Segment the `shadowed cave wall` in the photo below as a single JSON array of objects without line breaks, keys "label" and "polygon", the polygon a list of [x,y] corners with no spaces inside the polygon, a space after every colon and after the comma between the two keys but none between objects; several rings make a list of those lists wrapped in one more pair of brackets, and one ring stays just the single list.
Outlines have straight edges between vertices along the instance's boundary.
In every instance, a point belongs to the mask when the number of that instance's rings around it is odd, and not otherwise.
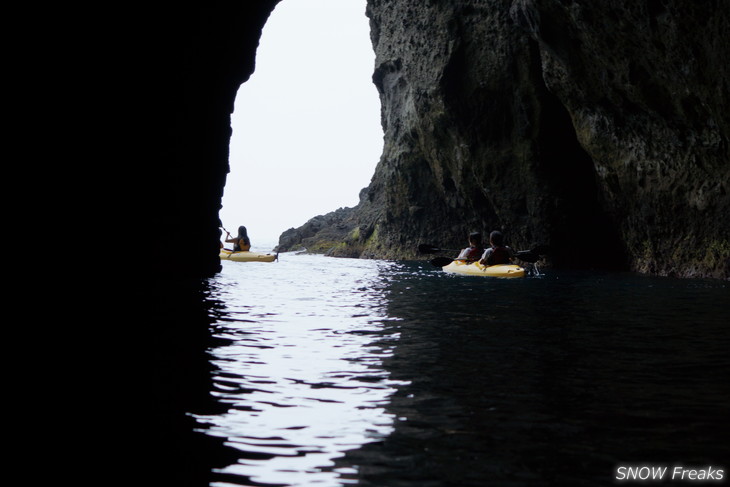
[{"label": "shadowed cave wall", "polygon": [[[502,228],[513,247],[526,248],[542,242],[553,246],[552,263],[565,267],[605,267],[679,276],[730,277],[728,234],[728,68],[719,60],[728,58],[728,9],[725,0],[697,3],[677,0],[583,2],[550,0],[392,1],[369,0],[367,10],[376,57],[373,80],[380,93],[385,141],[382,157],[358,207],[333,221],[346,230],[330,249],[330,254],[383,258],[412,258],[418,243],[427,242],[454,248],[462,246],[467,232]],[[218,211],[228,165],[230,117],[237,89],[253,71],[255,50],[264,23],[276,0],[222,8],[206,7],[149,23],[149,42],[144,57],[148,101],[144,135],[151,139],[139,164],[141,188],[135,195],[144,211],[132,226],[153,230],[161,224],[155,215],[165,215],[165,227],[185,229],[186,238],[169,249],[169,259],[148,266],[165,275],[209,275],[218,269]]]},{"label": "shadowed cave wall", "polygon": [[[462,248],[469,231],[503,229],[513,247],[526,248],[545,242],[554,248],[549,260],[558,267],[599,267],[634,270],[664,275],[728,277],[730,256],[727,225],[729,168],[727,99],[729,70],[719,61],[729,55],[727,2],[707,2],[700,7],[688,1],[592,2],[545,0],[486,1],[370,1],[367,9],[377,61],[373,78],[381,97],[385,148],[366,196],[345,218],[328,218],[346,230],[328,254],[377,257],[415,257],[416,244],[426,242],[452,248]],[[332,239],[331,228],[308,224],[281,235],[284,248],[298,242],[320,247]]]}]

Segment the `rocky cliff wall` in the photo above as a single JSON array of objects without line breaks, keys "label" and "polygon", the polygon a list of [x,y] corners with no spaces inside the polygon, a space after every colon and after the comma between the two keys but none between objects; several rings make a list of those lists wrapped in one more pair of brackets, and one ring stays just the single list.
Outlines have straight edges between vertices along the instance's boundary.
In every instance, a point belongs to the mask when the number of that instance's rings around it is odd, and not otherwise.
[{"label": "rocky cliff wall", "polygon": [[[418,242],[457,248],[471,230],[503,229],[513,247],[526,248],[542,242],[553,245],[552,261],[559,266],[604,266],[683,276],[730,277],[729,210],[730,159],[728,93],[730,10],[727,0],[607,0],[599,2],[552,0],[369,0],[367,8],[376,60],[372,79],[380,92],[385,146],[370,186],[339,232],[346,235],[333,254],[369,257],[414,257]],[[228,166],[230,115],[238,88],[253,71],[255,52],[263,25],[278,1],[270,0],[223,7],[149,8],[142,17],[133,12],[117,12],[112,22],[95,22],[93,35],[113,40],[94,60],[104,60],[105,72],[91,62],[96,99],[107,101],[94,108],[87,123],[98,127],[113,190],[99,199],[112,200],[121,219],[113,221],[130,270],[166,276],[209,275],[217,270],[218,212]],[[150,253],[151,241],[164,239],[164,259]],[[111,145],[105,137],[110,133],[121,134]],[[94,36],[85,36],[82,45],[89,45]],[[115,81],[113,95],[105,81]]]},{"label": "rocky cliff wall", "polygon": [[552,262],[557,266],[626,268],[665,275],[730,277],[728,225],[730,167],[728,109],[728,35],[730,28],[728,1],[653,0],[588,2],[547,0],[369,0],[367,11],[376,58],[373,80],[381,95],[385,148],[364,201],[356,208],[351,234],[340,248],[346,255],[358,254],[367,257],[413,257],[417,243],[428,242],[450,248],[462,246],[469,231],[503,229],[513,247],[526,248],[544,242],[553,246]]},{"label": "rocky cliff wall", "polygon": [[730,3],[724,0],[704,2],[658,0],[644,1],[575,2],[525,1],[513,2],[510,16],[540,46],[542,77],[547,87],[568,110],[579,142],[589,155],[604,207],[616,223],[633,269],[660,274],[730,276],[730,259],[728,222],[730,171],[730,119],[729,115],[730,71],[724,61],[730,54]]}]

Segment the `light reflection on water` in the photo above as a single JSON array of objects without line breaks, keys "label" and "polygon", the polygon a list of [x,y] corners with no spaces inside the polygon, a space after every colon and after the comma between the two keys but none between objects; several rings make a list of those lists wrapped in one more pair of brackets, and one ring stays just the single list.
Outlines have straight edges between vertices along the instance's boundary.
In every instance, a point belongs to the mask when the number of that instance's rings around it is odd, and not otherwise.
[{"label": "light reflection on water", "polygon": [[348,450],[385,437],[392,431],[393,417],[383,407],[400,382],[389,379],[389,373],[382,368],[383,359],[390,356],[397,333],[385,332],[384,286],[379,269],[393,264],[368,260],[332,259],[319,256],[285,255],[286,263],[246,263],[224,262],[222,272],[215,280],[211,297],[226,304],[213,326],[215,336],[229,341],[228,345],[211,350],[212,361],[216,368],[213,395],[229,408],[225,415],[195,416],[207,434],[226,438],[228,445],[240,451],[240,462],[224,469],[222,473],[236,475],[259,483],[294,485],[332,485],[336,478],[353,469],[334,467],[334,460]]},{"label": "light reflection on water", "polygon": [[523,486],[612,485],[612,472],[620,462],[679,462],[721,464],[728,458],[729,359],[730,333],[727,321],[730,288],[726,282],[664,279],[619,274],[548,272],[538,278],[504,280],[445,275],[424,263],[377,261],[283,254],[280,262],[247,264],[224,262],[223,272],[210,281],[210,300],[220,305],[212,310],[212,334],[226,343],[209,350],[214,371],[212,396],[228,410],[222,414],[196,415],[201,433],[221,438],[237,452],[238,462],[223,468],[215,486],[338,486],[355,483],[363,487],[421,487],[503,485]]}]

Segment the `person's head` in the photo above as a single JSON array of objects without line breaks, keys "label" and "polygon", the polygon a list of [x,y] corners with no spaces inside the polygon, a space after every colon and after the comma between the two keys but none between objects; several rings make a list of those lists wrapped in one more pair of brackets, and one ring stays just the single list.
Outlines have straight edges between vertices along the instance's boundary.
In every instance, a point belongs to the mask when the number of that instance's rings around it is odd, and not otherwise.
[{"label": "person's head", "polygon": [[503,234],[498,231],[494,231],[490,233],[490,243],[494,246],[503,246],[504,241]]},{"label": "person's head", "polygon": [[481,233],[477,232],[474,232],[469,235],[469,243],[473,246],[481,246],[482,244],[482,237]]},{"label": "person's head", "polygon": [[239,226],[238,231],[238,238],[247,238],[247,231],[245,226]]}]

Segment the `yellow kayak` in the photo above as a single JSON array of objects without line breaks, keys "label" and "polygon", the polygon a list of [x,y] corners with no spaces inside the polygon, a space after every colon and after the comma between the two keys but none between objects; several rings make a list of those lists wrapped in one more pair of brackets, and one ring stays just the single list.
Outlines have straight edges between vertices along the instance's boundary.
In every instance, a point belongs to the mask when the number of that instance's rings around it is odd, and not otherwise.
[{"label": "yellow kayak", "polygon": [[525,269],[520,266],[512,264],[503,264],[499,265],[485,266],[477,262],[467,264],[465,262],[455,260],[442,268],[443,271],[458,274],[497,277],[525,277]]},{"label": "yellow kayak", "polygon": [[271,254],[266,254],[248,251],[236,251],[236,252],[226,249],[221,249],[219,256],[220,256],[221,260],[229,260],[239,262],[272,262],[277,259],[277,255]]}]

